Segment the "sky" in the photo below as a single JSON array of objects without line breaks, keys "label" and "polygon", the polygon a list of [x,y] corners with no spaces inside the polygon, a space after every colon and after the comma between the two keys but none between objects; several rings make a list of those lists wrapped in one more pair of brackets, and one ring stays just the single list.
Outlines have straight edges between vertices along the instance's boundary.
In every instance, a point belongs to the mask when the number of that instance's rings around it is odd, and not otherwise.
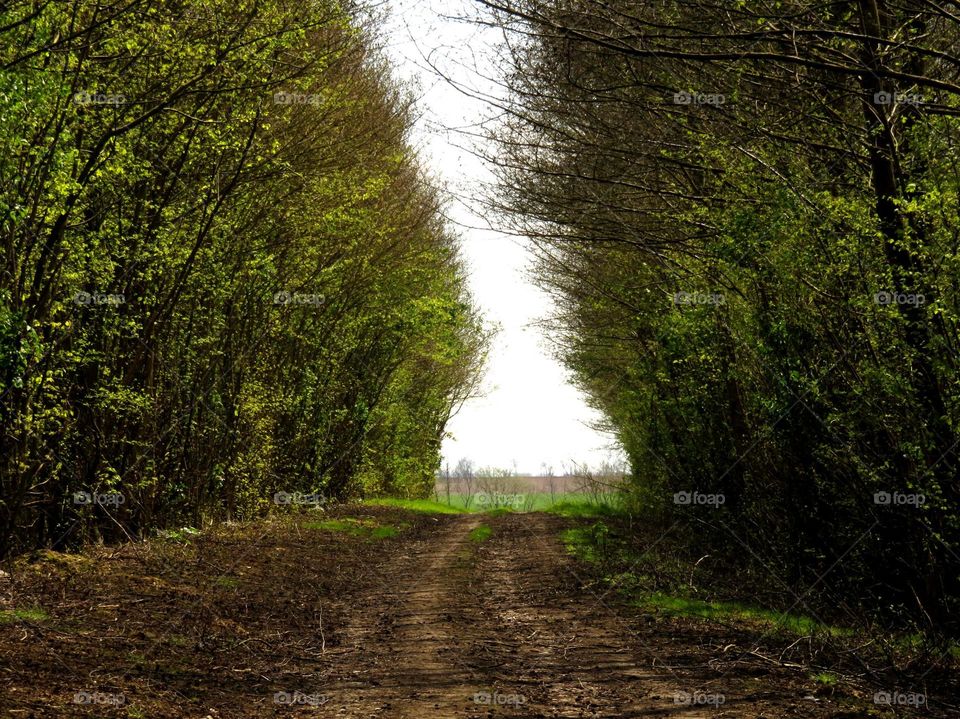
[{"label": "sky", "polygon": [[[475,13],[469,0],[391,0],[389,21],[385,33],[387,51],[396,66],[396,75],[415,86],[419,119],[412,138],[428,168],[459,200],[452,202],[447,212],[457,227],[469,273],[469,288],[487,323],[500,326],[493,343],[479,397],[468,400],[447,426],[450,436],[443,441],[443,459],[453,468],[460,458],[468,458],[477,465],[513,469],[520,473],[538,474],[546,465],[558,474],[575,462],[596,467],[600,462],[623,459],[613,437],[591,428],[601,419],[572,384],[536,322],[552,313],[550,298],[530,282],[527,273],[531,257],[522,240],[487,229],[488,221],[465,199],[477,193],[480,183],[492,181],[490,171],[468,148],[471,141],[461,130],[470,130],[491,111],[485,102],[470,97],[470,93],[497,94],[496,84],[483,79],[493,73],[485,59],[501,37],[496,30],[458,21],[454,18]],[[430,66],[435,66],[455,84],[470,90],[466,94],[438,75]]]}]

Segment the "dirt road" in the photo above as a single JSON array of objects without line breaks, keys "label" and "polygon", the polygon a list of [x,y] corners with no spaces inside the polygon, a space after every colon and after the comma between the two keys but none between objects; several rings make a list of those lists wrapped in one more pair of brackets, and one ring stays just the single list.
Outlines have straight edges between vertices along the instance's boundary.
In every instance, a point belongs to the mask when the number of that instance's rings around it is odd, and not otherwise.
[{"label": "dirt road", "polygon": [[[711,668],[703,652],[704,636],[663,636],[667,628],[652,626],[650,617],[627,619],[618,614],[610,598],[583,589],[579,573],[556,538],[562,522],[542,513],[489,518],[467,515],[450,521],[416,548],[393,560],[384,575],[393,579],[375,599],[358,608],[327,678],[325,711],[328,716],[373,717],[484,717],[493,715],[532,717],[685,717],[842,716],[811,695],[811,690],[782,676],[768,683],[748,671],[736,676]],[[492,524],[491,538],[479,543],[469,540],[470,532],[482,521]]]},{"label": "dirt road", "polygon": [[299,521],[225,528],[189,541],[109,548],[79,557],[44,554],[0,580],[0,674],[0,705],[10,717],[191,717],[215,719],[238,717],[658,717],[868,717],[861,697],[823,696],[807,676],[762,662],[745,652],[742,635],[694,621],[649,616],[618,605],[569,558],[557,536],[568,521],[544,514],[427,516],[366,507],[342,510],[360,521],[401,527],[399,535],[381,538],[341,532]]}]

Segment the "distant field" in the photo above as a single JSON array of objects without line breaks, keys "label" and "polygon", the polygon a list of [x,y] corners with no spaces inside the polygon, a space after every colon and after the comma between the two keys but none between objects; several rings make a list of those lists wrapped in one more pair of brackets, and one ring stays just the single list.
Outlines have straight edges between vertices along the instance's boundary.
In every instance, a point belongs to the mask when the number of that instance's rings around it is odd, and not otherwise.
[{"label": "distant field", "polygon": [[519,511],[538,511],[547,509],[559,503],[578,503],[591,502],[614,503],[617,496],[606,483],[590,482],[581,477],[521,477],[475,478],[471,480],[440,478],[436,484],[433,500],[442,504],[474,511],[504,507]]}]

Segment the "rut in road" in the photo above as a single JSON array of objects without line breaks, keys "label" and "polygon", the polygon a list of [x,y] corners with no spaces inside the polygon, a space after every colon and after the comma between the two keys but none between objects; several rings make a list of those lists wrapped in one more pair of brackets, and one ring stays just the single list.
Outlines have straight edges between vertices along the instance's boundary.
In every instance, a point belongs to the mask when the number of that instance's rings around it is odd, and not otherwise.
[{"label": "rut in road", "polygon": [[[379,507],[348,505],[318,514],[211,529],[189,542],[154,541],[91,549],[81,556],[52,553],[16,565],[0,583],[0,613],[31,606],[38,610],[19,621],[0,621],[0,708],[0,714],[26,718],[167,719],[343,718],[642,717],[749,719],[855,719],[906,716],[896,708],[880,711],[870,703],[873,689],[852,686],[839,692],[820,685],[804,666],[775,660],[804,638],[771,635],[771,626],[650,614],[627,605],[587,568],[570,558],[561,542],[562,530],[588,527],[588,522],[538,513],[433,515]],[[124,699],[123,703],[77,703],[77,692]],[[372,527],[394,529],[376,539]],[[485,524],[490,536],[470,535]]]},{"label": "rut in road", "polygon": [[465,591],[469,583],[470,531],[481,522],[476,516],[468,516],[445,527],[437,534],[419,543],[415,549],[392,560],[382,574],[389,580],[397,580],[393,585],[386,585],[363,606],[344,633],[344,650],[337,654],[329,688],[325,693],[330,699],[324,706],[338,715],[361,716],[423,717],[462,710],[478,676],[470,667],[466,658],[467,638],[463,630],[470,625],[465,614]]},{"label": "rut in road", "polygon": [[[523,716],[528,717],[698,717],[834,716],[801,697],[802,690],[781,676],[772,690],[756,670],[742,669],[734,676],[711,664],[695,632],[674,635],[649,617],[624,615],[603,597],[584,590],[556,535],[561,521],[544,513],[490,517],[469,515],[453,518],[409,552],[392,560],[383,575],[389,583],[356,610],[327,675],[327,700],[321,711],[324,716],[449,717]],[[490,540],[473,542],[468,535],[482,521],[493,526]]]}]

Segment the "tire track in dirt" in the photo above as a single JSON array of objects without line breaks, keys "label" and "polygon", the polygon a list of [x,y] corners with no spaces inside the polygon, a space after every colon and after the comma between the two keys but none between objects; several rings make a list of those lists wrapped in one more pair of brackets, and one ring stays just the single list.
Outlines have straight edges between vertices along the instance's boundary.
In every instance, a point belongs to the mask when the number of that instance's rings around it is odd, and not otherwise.
[{"label": "tire track in dirt", "polygon": [[[375,540],[292,523],[270,525],[255,539],[249,527],[229,528],[185,546],[158,543],[17,568],[18,585],[7,587],[6,607],[43,606],[50,619],[0,624],[0,705],[11,704],[10,716],[56,719],[67,717],[186,719],[234,719],[269,716],[299,719],[307,717],[481,719],[496,717],[658,717],[684,719],[861,719],[871,715],[859,695],[813,694],[819,687],[803,672],[750,658],[765,629],[651,615],[599,598],[577,575],[584,569],[566,554],[558,534],[577,523],[542,513],[429,517],[377,510],[374,517],[406,527],[396,538]],[[76,691],[123,693],[130,705],[104,706],[75,703]],[[482,523],[491,526],[492,536],[478,543],[468,535]],[[337,518],[357,513],[357,507],[344,507]],[[708,701],[682,703],[685,693]],[[111,627],[109,637],[97,630],[100,625]]]},{"label": "tire track in dirt", "polygon": [[323,707],[325,716],[374,717],[379,716],[412,718],[462,716],[477,680],[477,673],[469,658],[470,639],[465,614],[468,608],[465,602],[475,544],[469,540],[469,532],[482,521],[477,515],[443,518],[445,525],[434,535],[420,542],[411,551],[392,560],[384,573],[383,593],[369,598],[369,604],[357,608],[357,615],[343,633],[342,647],[333,661]]},{"label": "tire track in dirt", "polygon": [[[567,521],[549,515],[533,514],[475,515],[445,518],[437,532],[420,541],[413,550],[390,561],[383,578],[392,585],[358,609],[330,670],[324,716],[486,719],[495,716],[512,717],[734,719],[856,717],[804,699],[803,683],[792,675],[740,667],[727,673],[718,638],[696,622],[675,623],[610,606],[585,588],[557,536]],[[469,541],[468,533],[482,522],[492,526],[492,537],[481,543]]]},{"label": "tire track in dirt", "polygon": [[814,700],[802,677],[784,670],[731,665],[723,646],[726,640],[695,620],[672,621],[632,611],[592,593],[577,575],[579,570],[558,540],[566,520],[540,513],[506,515],[489,520],[494,532],[476,556],[474,593],[481,601],[470,605],[468,614],[475,613],[473,624],[485,629],[474,643],[498,670],[487,676],[496,691],[505,696],[523,694],[525,702],[511,709],[510,716],[607,718],[660,717],[691,719],[845,718],[868,716]]},{"label": "tire track in dirt", "polygon": [[[477,620],[487,629],[480,643],[489,643],[485,650],[500,661],[497,690],[503,696],[523,695],[526,701],[517,707],[517,716],[544,717],[623,717],[660,715],[696,719],[717,715],[712,707],[686,706],[673,700],[693,678],[684,678],[653,654],[630,641],[631,628],[594,596],[570,586],[579,584],[574,569],[557,540],[558,522],[546,514],[500,516],[494,523],[494,535],[480,553],[475,571],[481,583],[477,590],[483,599]],[[709,687],[700,684],[688,690],[709,693]],[[512,651],[501,651],[507,645]]]}]

